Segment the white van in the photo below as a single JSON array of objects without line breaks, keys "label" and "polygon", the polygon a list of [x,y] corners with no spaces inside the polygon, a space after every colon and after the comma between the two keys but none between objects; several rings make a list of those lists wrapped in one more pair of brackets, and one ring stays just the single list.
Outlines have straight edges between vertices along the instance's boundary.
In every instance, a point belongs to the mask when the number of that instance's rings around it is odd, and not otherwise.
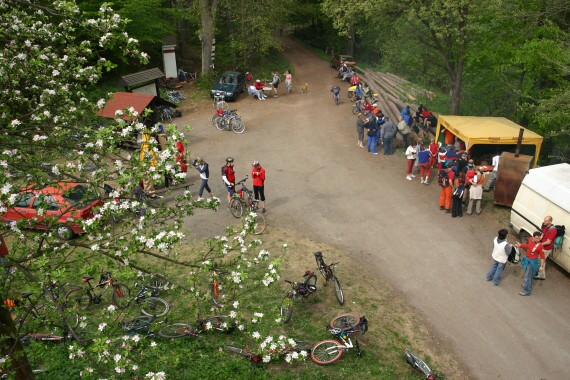
[{"label": "white van", "polygon": [[548,215],[553,216],[553,225],[565,225],[566,229],[562,247],[553,251],[550,257],[569,273],[570,271],[570,164],[563,163],[554,165],[531,169],[524,178],[512,206],[511,217],[509,225],[519,236],[523,243],[536,231],[540,231],[544,217]]}]

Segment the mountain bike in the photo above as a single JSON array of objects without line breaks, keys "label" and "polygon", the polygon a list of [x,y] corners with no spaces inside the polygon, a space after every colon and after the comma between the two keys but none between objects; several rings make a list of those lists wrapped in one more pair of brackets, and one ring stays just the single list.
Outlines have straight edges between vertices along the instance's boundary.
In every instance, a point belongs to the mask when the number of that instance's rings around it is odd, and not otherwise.
[{"label": "mountain bike", "polygon": [[257,235],[262,233],[266,227],[266,221],[264,215],[258,212],[258,208],[259,200],[255,199],[254,196],[253,191],[249,189],[245,186],[245,181],[250,177],[246,176],[244,179],[236,183],[235,186],[241,185],[241,189],[236,191],[230,200],[229,207],[230,213],[236,218],[241,218],[244,214],[244,210],[249,209],[249,212],[256,214],[253,217],[255,224],[253,233]]},{"label": "mountain bike", "polygon": [[147,337],[155,335],[150,328],[154,322],[157,316],[140,316],[120,323],[121,328],[126,332],[130,334],[139,334]]},{"label": "mountain bike", "polygon": [[226,110],[218,109],[212,118],[212,122],[215,127],[219,130],[231,130],[238,134],[244,133],[245,129],[245,124],[242,120],[240,115],[237,112],[237,110]]},{"label": "mountain bike", "polygon": [[317,279],[316,275],[310,271],[306,271],[303,277],[303,282],[295,282],[285,279],[284,281],[290,284],[291,288],[282,301],[280,307],[280,314],[283,322],[287,323],[291,318],[293,310],[293,301],[300,297],[303,304],[306,298],[317,291],[316,283]]},{"label": "mountain bike", "polygon": [[[323,340],[314,345],[311,352],[311,359],[318,364],[325,365],[333,363],[339,359],[345,351],[354,349],[359,357],[363,356],[357,339],[353,343],[350,337],[354,333],[359,332],[364,335],[368,329],[368,320],[363,316],[361,317],[356,314],[350,313],[337,316],[330,323],[331,326],[338,325],[342,327],[334,327],[328,330],[339,340],[331,339]],[[356,323],[352,323],[354,316],[358,317]]]},{"label": "mountain bike", "polygon": [[163,299],[156,296],[161,292],[158,288],[155,288],[143,285],[141,286],[135,282],[135,288],[140,286],[140,290],[134,298],[135,304],[140,305],[142,313],[147,316],[152,316],[159,317],[163,316],[168,313],[169,309],[169,304]]},{"label": "mountain bike", "polygon": [[101,303],[102,297],[110,287],[112,290],[111,297],[112,303],[120,309],[124,309],[128,304],[130,296],[130,290],[126,285],[118,283],[112,277],[111,272],[105,272],[101,274],[98,285],[92,286],[90,282],[94,277],[87,276],[82,278],[82,281],[87,284],[87,287],[80,287],[70,290],[66,295],[66,300],[69,306],[76,306],[82,309],[87,309],[92,303],[97,304]]},{"label": "mountain bike", "polygon": [[426,363],[416,354],[410,349],[405,349],[404,354],[408,363],[415,369],[419,370],[425,375],[425,379],[430,380],[440,379],[444,379],[445,377],[443,374],[432,371]]},{"label": "mountain bike", "polygon": [[236,323],[230,320],[229,316],[220,315],[216,315],[198,319],[195,325],[183,323],[177,323],[165,326],[158,331],[158,333],[162,338],[173,339],[187,336],[198,337],[202,332],[210,330],[226,333],[230,333],[234,331],[236,327]]},{"label": "mountain bike", "polygon": [[322,252],[314,253],[317,265],[319,271],[325,279],[325,284],[331,281],[334,285],[334,289],[337,300],[342,306],[344,302],[344,297],[342,289],[340,283],[338,279],[335,275],[333,269],[335,265],[340,264],[337,262],[329,265],[325,264],[323,257]]},{"label": "mountain bike", "polygon": [[20,296],[20,304],[25,301],[25,305],[18,306],[13,309],[14,313],[13,319],[16,326],[21,327],[28,318],[32,320],[46,321],[46,314],[48,314],[48,309],[56,309],[63,313],[64,319],[63,327],[66,323],[72,328],[78,327],[79,321],[79,314],[72,308],[68,305],[63,297],[64,291],[63,286],[52,283],[44,289],[44,297],[48,300],[44,303],[39,305],[34,302],[31,297],[33,293],[22,293]]}]

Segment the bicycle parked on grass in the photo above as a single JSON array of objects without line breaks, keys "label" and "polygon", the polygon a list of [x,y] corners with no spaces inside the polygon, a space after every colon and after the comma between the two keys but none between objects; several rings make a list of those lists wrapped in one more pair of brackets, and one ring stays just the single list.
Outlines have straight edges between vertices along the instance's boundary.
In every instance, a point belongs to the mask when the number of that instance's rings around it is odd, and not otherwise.
[{"label": "bicycle parked on grass", "polygon": [[[262,361],[262,356],[254,353],[248,349],[235,347],[236,346],[226,345],[224,349],[230,352],[240,355],[253,362],[254,365]],[[295,343],[296,343],[294,347],[288,347],[278,353],[282,355],[287,355],[295,352],[299,353],[303,351],[310,353],[311,351],[311,345],[308,341],[296,340]]]},{"label": "bicycle parked on grass", "polygon": [[231,130],[238,134],[244,133],[245,129],[245,123],[241,120],[241,116],[237,112],[237,110],[226,110],[218,109],[212,118],[212,122],[215,127],[219,130]]},{"label": "bicycle parked on grass", "polygon": [[149,316],[161,317],[168,313],[169,309],[169,305],[164,299],[157,297],[160,292],[159,288],[154,288],[149,286],[141,285],[135,283],[135,288],[140,286],[140,290],[134,298],[134,303],[141,307],[141,311],[144,315]]},{"label": "bicycle parked on grass", "polygon": [[87,287],[80,287],[71,290],[67,293],[66,298],[67,304],[71,307],[76,306],[82,309],[87,309],[92,303],[97,304],[101,303],[102,297],[110,287],[112,289],[111,298],[114,305],[121,309],[123,309],[127,307],[130,297],[130,290],[126,285],[116,282],[110,271],[102,273],[98,284],[93,287],[89,281],[95,278],[88,276],[82,278],[82,281],[87,284]]},{"label": "bicycle parked on grass", "polygon": [[[20,305],[10,308],[14,311],[13,319],[16,326],[20,328],[29,317],[32,320],[46,321],[46,314],[51,313],[47,310],[58,310],[64,315],[65,319],[63,326],[67,323],[72,328],[78,327],[79,321],[79,314],[68,305],[63,297],[64,293],[64,289],[62,285],[57,285],[51,282],[44,290],[44,296],[48,302],[39,305],[34,302],[31,297],[34,293],[21,293],[19,301],[14,303]],[[22,305],[23,301],[27,304]]]},{"label": "bicycle parked on grass", "polygon": [[120,323],[121,328],[126,332],[130,334],[138,334],[142,335],[146,337],[154,336],[154,333],[152,332],[150,327],[155,323],[156,316],[140,316]]},{"label": "bicycle parked on grass", "polygon": [[410,349],[406,349],[404,352],[407,361],[413,368],[418,370],[422,372],[427,380],[444,379],[445,377],[443,374],[432,371],[426,363],[416,354]]},{"label": "bicycle parked on grass", "polygon": [[354,313],[347,313],[335,317],[330,323],[331,329],[328,331],[335,336],[339,340],[331,339],[323,340],[314,345],[311,352],[311,359],[318,364],[325,365],[333,363],[339,359],[345,351],[355,349],[358,357],[362,357],[362,351],[357,340],[352,342],[350,335],[359,332],[364,335],[368,329],[368,322],[366,318]]},{"label": "bicycle parked on grass", "polygon": [[257,235],[262,233],[266,227],[266,221],[264,215],[258,212],[259,206],[259,201],[254,198],[253,191],[247,188],[244,184],[250,176],[246,176],[245,178],[235,184],[235,186],[241,185],[241,189],[236,191],[230,200],[229,207],[230,213],[236,218],[241,218],[244,214],[245,210],[249,210],[249,212],[256,214],[253,217],[255,224],[253,233]]},{"label": "bicycle parked on grass", "polygon": [[342,306],[344,302],[344,297],[342,289],[340,283],[338,279],[335,275],[333,269],[335,265],[339,264],[338,262],[327,265],[324,261],[322,251],[314,253],[317,264],[318,269],[325,279],[325,284],[331,281],[334,285],[334,289],[337,300]]},{"label": "bicycle parked on grass", "polygon": [[236,323],[227,316],[223,315],[217,315],[198,319],[195,325],[184,323],[175,323],[164,327],[159,330],[158,333],[162,338],[173,339],[188,336],[195,337],[199,337],[199,335],[205,331],[211,330],[226,333],[230,333],[234,331],[236,327]]},{"label": "bicycle parked on grass", "polygon": [[300,297],[303,304],[307,297],[317,291],[316,283],[317,279],[316,275],[310,271],[306,271],[303,277],[303,282],[296,282],[284,279],[284,281],[290,284],[291,288],[282,301],[280,307],[280,314],[283,322],[287,323],[291,318],[293,310],[293,301]]}]

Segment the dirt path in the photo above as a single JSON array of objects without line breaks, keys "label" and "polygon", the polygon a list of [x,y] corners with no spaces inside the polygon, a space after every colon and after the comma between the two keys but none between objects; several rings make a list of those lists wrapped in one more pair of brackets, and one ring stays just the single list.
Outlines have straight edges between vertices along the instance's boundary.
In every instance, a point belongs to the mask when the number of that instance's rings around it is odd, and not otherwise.
[{"label": "dirt path", "polygon": [[[309,94],[296,93],[260,101],[242,95],[236,104],[248,127],[242,136],[218,131],[211,125],[212,108],[204,106],[185,116],[177,124],[188,123],[194,128],[188,133],[194,158],[197,154],[210,163],[211,183],[216,195],[224,197],[219,170],[228,154],[235,157],[238,180],[250,172],[250,162],[258,159],[267,171],[266,194],[268,198],[268,234],[272,224],[299,231],[316,239],[342,247],[363,264],[354,271],[366,271],[386,280],[416,309],[429,321],[440,341],[449,346],[466,365],[473,379],[567,379],[570,375],[567,365],[570,360],[570,330],[567,325],[570,306],[568,300],[569,278],[550,266],[549,279],[536,285],[532,297],[518,297],[522,280],[522,268],[511,265],[505,271],[501,285],[495,288],[483,279],[490,263],[491,241],[498,229],[507,226],[509,214],[486,203],[482,215],[453,219],[439,210],[436,200],[439,192],[438,184],[420,185],[418,179],[406,182],[404,157],[400,150],[393,156],[371,155],[356,146],[355,120],[346,97],[346,84],[342,85],[342,104],[335,106],[328,90],[338,82],[328,64],[306,49],[288,40],[284,52],[295,67],[295,86],[308,82]],[[197,215],[190,226],[198,236],[221,234],[225,225],[236,221],[222,208],[215,216]]]}]

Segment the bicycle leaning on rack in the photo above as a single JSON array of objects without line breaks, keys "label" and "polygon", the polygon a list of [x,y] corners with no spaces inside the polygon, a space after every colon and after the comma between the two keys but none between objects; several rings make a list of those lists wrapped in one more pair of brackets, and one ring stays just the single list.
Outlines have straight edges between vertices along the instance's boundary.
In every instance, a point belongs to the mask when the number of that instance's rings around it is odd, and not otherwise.
[{"label": "bicycle leaning on rack", "polygon": [[86,309],[92,304],[99,304],[101,301],[103,296],[110,287],[112,290],[111,297],[112,303],[120,309],[124,309],[128,304],[130,296],[130,290],[126,285],[117,283],[110,272],[102,272],[98,285],[92,286],[90,282],[94,277],[87,276],[82,278],[82,281],[88,285],[85,287],[79,287],[71,290],[67,293],[66,298],[68,306],[76,306],[82,309]]},{"label": "bicycle leaning on rack", "polygon": [[254,198],[253,191],[249,189],[244,185],[249,176],[246,176],[245,178],[235,184],[235,186],[241,185],[241,189],[236,191],[230,200],[229,207],[230,212],[234,217],[239,218],[243,216],[246,209],[255,214],[253,218],[255,222],[253,233],[257,235],[262,233],[266,227],[266,221],[264,216],[258,212],[259,206],[259,201]]},{"label": "bicycle leaning on rack", "polygon": [[218,109],[212,118],[212,122],[215,127],[219,130],[224,130],[228,131],[231,130],[239,135],[245,131],[245,124],[242,120],[240,115],[238,114],[237,110],[226,110]]},{"label": "bicycle leaning on rack", "polygon": [[342,306],[344,302],[344,295],[340,283],[333,270],[335,265],[339,264],[338,262],[327,265],[324,261],[322,251],[314,253],[317,264],[318,269],[325,279],[325,284],[331,281],[334,285],[334,289],[337,300]]},{"label": "bicycle leaning on rack", "polygon": [[282,301],[280,307],[280,314],[283,322],[287,323],[291,318],[293,310],[293,301],[300,297],[303,304],[307,297],[317,291],[316,283],[317,279],[316,275],[310,271],[306,271],[303,277],[303,282],[296,282],[284,279],[284,281],[290,284],[291,288]]},{"label": "bicycle leaning on rack", "polygon": [[331,339],[323,340],[314,345],[311,352],[311,359],[318,364],[325,365],[333,363],[339,359],[345,351],[355,349],[358,356],[362,357],[362,351],[357,340],[352,342],[350,335],[359,332],[364,335],[368,329],[368,322],[366,318],[354,313],[342,314],[334,318],[330,323],[330,327],[329,332],[335,336],[339,340]]}]

